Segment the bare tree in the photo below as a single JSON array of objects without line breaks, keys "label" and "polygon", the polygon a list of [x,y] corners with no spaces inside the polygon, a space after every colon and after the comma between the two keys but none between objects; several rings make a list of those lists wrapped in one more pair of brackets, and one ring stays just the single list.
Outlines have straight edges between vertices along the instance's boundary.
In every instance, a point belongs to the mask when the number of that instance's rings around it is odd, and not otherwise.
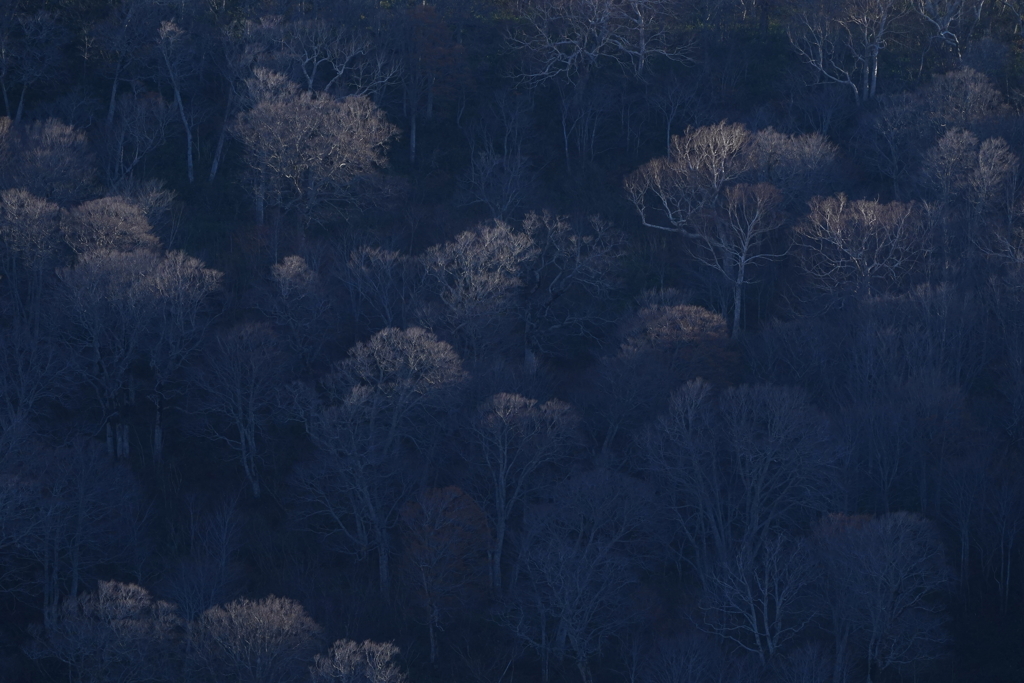
[{"label": "bare tree", "polygon": [[817,641],[812,641],[804,644],[788,654],[782,662],[775,667],[777,678],[781,683],[816,683],[829,680],[845,680],[846,670],[837,671],[832,660],[821,643]]},{"label": "bare tree", "polygon": [[768,183],[776,187],[783,196],[785,207],[791,211],[802,205],[815,194],[831,189],[837,175],[836,162],[839,148],[820,133],[788,135],[767,127],[754,134],[750,150],[758,181]]},{"label": "bare tree", "polygon": [[612,318],[605,304],[620,286],[622,245],[622,235],[607,222],[596,217],[586,221],[574,220],[546,213],[540,214],[531,213],[523,221],[522,228],[536,246],[524,264],[522,275],[522,304],[520,312],[524,326],[524,348],[527,361],[536,354],[573,355],[567,348],[581,340],[596,339]]},{"label": "bare tree", "polygon": [[408,581],[412,598],[421,612],[420,618],[428,625],[430,662],[435,664],[438,654],[438,638],[452,618],[469,609],[482,598],[487,582],[487,565],[491,535],[486,515],[472,498],[455,485],[440,489],[426,489],[415,499],[406,503],[401,513],[404,535],[403,569]]},{"label": "bare tree", "polygon": [[112,81],[105,123],[109,129],[114,123],[118,100],[118,91],[121,84],[132,72],[132,67],[145,59],[152,43],[153,34],[157,27],[157,20],[156,4],[149,0],[122,0],[113,4],[107,17],[91,27],[90,36],[103,55],[108,58],[104,61],[110,70],[109,74]]},{"label": "bare tree", "polygon": [[759,552],[750,547],[742,548],[732,557],[712,569],[704,579],[705,589],[700,605],[704,615],[704,629],[726,639],[743,649],[756,654],[763,666],[781,654],[785,645],[802,631],[816,614],[802,605],[809,586],[816,577],[812,560],[801,542],[781,536],[766,540]]},{"label": "bare tree", "polygon": [[95,178],[94,159],[87,137],[84,132],[54,119],[46,119],[12,130],[0,131],[0,135],[10,136],[9,141],[11,158],[5,168],[0,171],[1,182],[10,187],[25,189],[35,195],[57,203],[66,204],[79,201],[95,192]]},{"label": "bare tree", "polygon": [[30,322],[15,320],[11,325],[0,329],[0,451],[0,464],[22,455],[22,451],[42,429],[36,421],[46,413],[47,403],[60,397],[67,388],[68,379],[75,371],[73,360],[67,357],[57,340],[46,334]]},{"label": "bare tree", "polygon": [[326,329],[331,303],[320,282],[319,274],[309,266],[303,257],[292,255],[271,267],[271,275],[275,290],[266,306],[267,313],[286,333],[289,350],[301,359],[308,366],[318,357],[328,335]]},{"label": "bare tree", "polygon": [[503,590],[502,567],[509,525],[513,517],[543,484],[542,475],[546,468],[566,460],[570,454],[575,420],[568,405],[555,400],[542,403],[513,394],[498,394],[491,397],[481,406],[473,428],[473,440],[478,445],[470,464],[473,471],[471,488],[484,502],[494,530],[494,545],[490,555],[492,588],[499,593]]},{"label": "bare tree", "polygon": [[221,273],[208,268],[200,261],[178,250],[166,255],[150,275],[156,306],[152,329],[153,335],[145,347],[152,376],[150,399],[155,408],[153,439],[153,458],[160,462],[163,452],[163,417],[167,402],[182,392],[174,383],[181,380],[185,364],[199,349],[213,318],[209,310],[209,300],[220,285]]},{"label": "bare tree", "polygon": [[505,90],[498,93],[491,104],[483,113],[483,121],[471,123],[468,127],[467,136],[472,156],[469,168],[460,182],[461,201],[470,204],[480,203],[486,206],[495,220],[510,219],[520,205],[527,200],[535,188],[537,178],[526,152],[527,137],[532,121],[533,99],[531,94]]},{"label": "bare tree", "polygon": [[396,661],[400,654],[399,649],[392,643],[380,643],[369,641],[358,643],[348,640],[339,640],[332,645],[327,655],[316,655],[315,664],[311,669],[313,683],[405,683],[406,676]]},{"label": "bare tree", "polygon": [[649,162],[627,177],[625,184],[627,195],[636,208],[645,226],[686,235],[698,235],[695,220],[710,209],[718,199],[726,185],[738,180],[753,167],[748,151],[751,135],[743,124],[728,124],[724,121],[718,124],[688,130],[683,136],[673,136],[671,153],[667,156]]},{"label": "bare tree", "polygon": [[849,200],[841,194],[833,197],[812,199],[809,218],[798,226],[801,265],[816,287],[834,297],[849,293],[861,296],[870,296],[896,289],[913,270],[921,258],[922,218],[915,205],[896,202],[885,204],[868,200]]},{"label": "bare tree", "polygon": [[972,129],[981,124],[998,120],[1008,114],[1008,108],[1003,95],[987,76],[968,66],[953,71],[935,76],[927,86],[922,89],[921,96],[926,106],[925,119],[937,133],[952,127]]},{"label": "bare tree", "polygon": [[187,79],[195,73],[197,67],[193,61],[197,51],[196,46],[189,44],[191,37],[172,20],[162,22],[158,30],[158,45],[165,76],[170,82],[174,100],[186,137],[187,178],[191,184],[194,180],[193,143],[193,129],[195,125],[194,102],[188,110],[182,98],[182,93]]},{"label": "bare tree", "polygon": [[[913,9],[929,28],[932,34],[928,44],[929,49],[932,42],[936,40],[954,51],[958,60],[962,59],[963,50],[962,43],[968,41],[979,23],[986,4],[985,0],[913,0]],[[922,55],[922,68],[925,56]]]},{"label": "bare tree", "polygon": [[[372,73],[379,59],[384,57],[369,36],[338,23],[319,18],[295,20],[282,26],[281,44],[283,55],[298,74],[308,91],[340,92],[344,94],[368,95],[395,79],[394,67],[380,69],[377,74]],[[386,58],[379,66],[386,67]]]},{"label": "bare tree", "polygon": [[629,593],[636,581],[637,564],[643,560],[651,529],[651,493],[640,482],[611,472],[599,470],[580,474],[564,483],[553,497],[554,504],[534,506],[528,513],[527,529],[521,542],[521,556],[516,565],[520,568],[501,612],[501,620],[514,636],[541,655],[543,680],[549,680],[551,660],[557,665],[570,656],[584,682],[592,682],[591,661],[600,654],[609,639],[639,617],[629,606]]},{"label": "bare tree", "polygon": [[601,443],[600,456],[605,461],[619,448],[628,444],[633,431],[667,406],[670,394],[682,384],[700,377],[713,384],[730,384],[731,367],[734,362],[734,352],[730,346],[727,324],[721,316],[698,306],[689,305],[678,292],[667,291],[659,293],[648,293],[640,298],[640,310],[623,320],[617,336],[620,341],[616,354],[603,358],[591,384],[576,401],[594,438]]},{"label": "bare tree", "polygon": [[482,204],[486,206],[495,221],[508,218],[520,207],[533,191],[536,181],[535,174],[527,157],[517,152],[503,154],[490,143],[485,143],[482,150],[476,152],[471,159],[469,168],[461,183],[465,196],[463,200],[466,204]]},{"label": "bare tree", "polygon": [[745,680],[744,661],[737,657],[728,657],[715,642],[707,636],[699,634],[686,634],[660,640],[655,644],[643,663],[640,679],[643,683],[738,683]]},{"label": "bare tree", "polygon": [[294,481],[296,514],[330,549],[353,555],[363,561],[372,553],[377,554],[378,588],[385,598],[390,597],[392,541],[392,532],[397,523],[400,508],[413,489],[415,473],[408,464],[396,465],[397,452],[382,449],[380,431],[385,430],[389,416],[386,403],[369,391],[357,390],[330,400],[330,405],[320,405],[316,399],[300,398],[309,404],[303,408],[306,429],[317,449],[312,460],[295,470]]},{"label": "bare tree", "polygon": [[535,85],[553,79],[564,79],[575,86],[586,81],[593,70],[606,60],[615,63],[637,76],[643,75],[651,59],[659,56],[680,61],[687,57],[687,45],[670,34],[669,19],[675,9],[671,3],[660,0],[629,0],[619,3],[608,0],[558,0],[554,2],[529,2],[520,30],[510,34],[507,39],[512,47],[523,52],[525,64],[520,77]]},{"label": "bare tree", "polygon": [[266,427],[277,398],[281,373],[279,351],[273,334],[265,326],[250,323],[237,326],[218,335],[215,340],[203,366],[194,372],[192,381],[203,393],[195,406],[208,435],[228,446],[241,464],[254,496],[259,497],[261,493],[259,470],[266,453],[259,441]]},{"label": "bare tree", "polygon": [[397,522],[400,508],[411,488],[415,465],[428,449],[431,434],[436,433],[438,412],[464,377],[460,361],[452,347],[419,328],[404,330],[387,328],[350,350],[348,359],[340,364],[322,382],[324,390],[322,398],[308,388],[296,387],[296,409],[318,451],[312,463],[295,473],[297,511],[327,540],[339,539],[338,548],[362,558],[372,551],[377,554],[380,591],[387,599],[390,587],[391,533]]},{"label": "bare tree", "polygon": [[921,155],[942,136],[953,129],[971,130],[975,135],[984,132],[984,127],[1005,117],[1007,112],[1003,96],[986,76],[969,67],[932,77],[930,82],[913,92],[880,95],[872,112],[867,114],[859,137],[859,148],[872,168],[891,180],[898,195],[909,191],[908,183],[919,170]]},{"label": "bare tree", "polygon": [[[2,72],[6,78],[0,84],[7,114],[16,124],[20,123],[24,110],[25,99],[28,89],[48,76],[59,66],[64,45],[68,42],[68,36],[62,25],[52,16],[41,10],[31,15],[23,14],[15,15],[12,49],[5,56],[14,61],[12,70],[9,65]],[[21,87],[17,105],[12,117],[11,104],[8,94],[8,84]]]},{"label": "bare tree", "polygon": [[113,461],[99,444],[79,438],[57,449],[25,454],[18,465],[23,485],[22,534],[14,557],[27,561],[31,570],[26,585],[22,587],[34,602],[40,599],[44,628],[52,627],[64,598],[76,598],[85,585],[95,578],[96,568],[121,559],[130,541],[127,537],[138,516],[140,490],[126,463]]},{"label": "bare tree", "polygon": [[526,2],[521,15],[523,20],[506,36],[506,42],[523,57],[517,74],[521,81],[532,86],[553,82],[557,87],[560,99],[562,132],[567,166],[570,162],[570,138],[575,138],[577,150],[592,159],[594,137],[609,97],[592,87],[594,73],[605,65],[616,66],[633,77],[642,78],[649,70],[650,62],[659,59],[686,61],[690,45],[674,31],[678,5],[664,0],[557,0]]},{"label": "bare tree", "polygon": [[67,242],[76,253],[83,254],[90,251],[130,252],[155,249],[159,247],[159,240],[152,232],[152,228],[142,208],[125,197],[113,196],[89,201],[79,205],[70,210],[61,226]]},{"label": "bare tree", "polygon": [[917,171],[920,155],[929,140],[929,132],[927,128],[928,107],[913,93],[898,93],[890,95],[880,95],[872,112],[866,116],[859,138],[859,147],[868,166],[891,181],[895,189],[902,189],[903,183]]},{"label": "bare tree", "polygon": [[672,131],[678,120],[693,121],[702,126],[711,114],[711,95],[708,91],[707,83],[698,76],[696,82],[685,80],[674,71],[666,80],[653,87],[648,98],[650,103],[665,118],[665,155],[672,155]]},{"label": "bare tree", "polygon": [[50,275],[60,259],[61,236],[59,229],[60,212],[57,206],[24,190],[7,190],[0,193],[0,270],[11,311],[23,314],[39,313],[39,306],[46,287],[50,284]]},{"label": "bare tree", "polygon": [[440,304],[434,311],[425,310],[425,317],[434,319],[436,325],[461,341],[467,355],[474,359],[484,356],[493,344],[507,344],[515,332],[516,312],[520,303],[518,293],[523,284],[522,273],[525,263],[536,251],[530,235],[503,222],[497,222],[492,225],[461,233],[453,241],[430,248],[425,257],[425,264]]},{"label": "bare tree", "polygon": [[984,499],[983,518],[984,522],[982,540],[986,550],[984,557],[989,572],[993,575],[998,591],[1000,610],[1005,613],[1009,610],[1015,574],[1015,564],[1019,559],[1019,546],[1024,530],[1024,499],[1020,496],[1024,486],[1016,473],[995,468],[993,480],[989,481]]},{"label": "bare tree", "polygon": [[244,522],[239,507],[239,496],[235,494],[212,507],[201,506],[194,495],[186,499],[187,517],[183,526],[179,543],[188,548],[188,556],[175,560],[173,568],[163,583],[163,592],[175,601],[183,617],[189,621],[196,619],[205,611],[237,596],[243,577],[241,554],[243,546],[242,529]]},{"label": "bare tree", "polygon": [[1024,27],[1024,4],[1019,0],[997,0],[1000,7],[1011,14],[1017,23],[1016,31],[1019,33]]},{"label": "bare tree", "polygon": [[972,133],[962,129],[950,129],[938,140],[936,145],[925,153],[922,166],[922,181],[941,205],[949,205],[967,190],[968,181],[972,168],[977,162],[979,139]]},{"label": "bare tree", "polygon": [[979,527],[985,510],[985,481],[984,461],[964,457],[944,463],[942,490],[943,498],[940,509],[947,524],[955,531],[958,543],[957,554],[957,577],[965,595],[969,595],[970,586],[972,550],[979,544],[975,534]]},{"label": "bare tree", "polygon": [[[39,519],[34,515],[36,498],[35,483],[31,477],[5,473],[0,478],[0,587],[10,595],[31,594],[35,569],[30,560],[30,550],[34,536],[38,533]],[[9,469],[9,457],[4,457],[5,470]]]},{"label": "bare tree", "polygon": [[421,119],[433,120],[435,111],[442,102],[450,103],[455,92],[465,86],[468,73],[465,47],[458,41],[446,19],[435,5],[420,3],[394,15],[396,22],[390,32],[393,42],[388,46],[398,58],[400,66],[396,74],[402,86],[403,108],[408,117],[408,150],[411,163],[416,166],[419,149],[418,134]]},{"label": "bare tree", "polygon": [[743,318],[743,292],[746,285],[757,281],[754,269],[761,264],[779,259],[783,253],[770,248],[773,235],[783,223],[783,217],[779,210],[781,198],[774,186],[766,184],[752,185],[739,184],[726,189],[724,211],[716,217],[717,231],[706,231],[700,243],[701,250],[696,258],[722,275],[729,284],[732,291],[732,337],[739,337]]},{"label": "bare tree", "polygon": [[233,131],[245,148],[250,162],[252,194],[256,204],[257,221],[263,223],[265,207],[273,207],[285,213],[298,207],[307,221],[312,219],[316,211],[326,206],[366,203],[375,175],[387,164],[384,155],[387,144],[397,131],[384,117],[382,112],[365,97],[349,97],[339,100],[328,95],[303,92],[281,75],[257,68],[249,86],[256,104],[249,110],[238,115]]},{"label": "bare tree", "polygon": [[977,163],[970,179],[970,191],[968,195],[973,215],[982,220],[991,217],[995,217],[997,228],[1008,225],[1017,214],[1016,197],[1021,185],[1020,168],[1020,159],[1010,148],[1006,141],[1001,138],[989,138],[981,143],[978,154]]},{"label": "bare tree", "polygon": [[780,255],[769,248],[772,234],[783,223],[780,212],[781,196],[773,186],[766,184],[749,185],[735,182],[754,169],[758,160],[751,148],[752,140],[763,139],[759,155],[769,173],[775,167],[781,176],[786,173],[778,168],[782,155],[778,145],[771,146],[766,137],[753,138],[743,125],[722,123],[688,131],[685,136],[673,138],[673,152],[669,157],[649,162],[626,178],[626,189],[645,226],[683,235],[692,247],[695,258],[725,279],[732,294],[732,335],[738,337],[741,329],[743,288],[755,280],[754,269],[758,264],[777,259]]},{"label": "bare tree", "polygon": [[289,599],[271,596],[260,600],[239,599],[226,605],[211,608],[188,626],[189,664],[198,676],[212,682],[228,679],[246,683],[288,683],[308,678],[308,668],[319,645],[320,628],[306,613],[301,605]]},{"label": "bare tree", "polygon": [[836,151],[820,134],[787,136],[768,129],[753,135],[742,125],[722,123],[689,130],[683,137],[673,137],[669,156],[649,162],[628,176],[625,183],[627,194],[646,226],[683,235],[697,243],[715,239],[714,213],[728,213],[726,189],[740,181],[760,179],[778,185],[790,206],[827,182]]},{"label": "bare tree", "polygon": [[817,540],[824,558],[826,597],[836,639],[836,663],[840,665],[851,657],[862,665],[868,682],[875,680],[889,669],[937,657],[947,639],[943,626],[941,595],[950,581],[943,545],[934,524],[918,516],[900,512],[873,518],[852,518],[836,515],[824,519],[817,532]]},{"label": "bare tree", "polygon": [[99,430],[105,430],[110,457],[127,457],[130,449],[130,423],[128,418],[136,396],[133,365],[141,358],[155,310],[155,299],[150,276],[159,266],[159,256],[147,251],[118,252],[97,250],[82,255],[75,267],[59,271],[69,324],[62,330],[65,340],[79,356],[84,379],[94,392],[100,412]]},{"label": "bare tree", "polygon": [[174,111],[158,92],[136,92],[119,95],[117,115],[101,137],[103,142],[102,155],[107,182],[115,186],[132,179],[135,172],[147,157],[166,141],[167,131],[173,120]]},{"label": "bare tree", "polygon": [[772,539],[784,532],[805,528],[813,517],[829,507],[834,490],[836,452],[830,443],[825,419],[814,411],[799,392],[774,386],[743,386],[723,391],[717,401],[707,383],[697,380],[686,384],[674,395],[669,410],[638,442],[648,470],[684,540],[680,559],[691,563],[700,575],[743,550],[756,560]]},{"label": "bare tree", "polygon": [[838,3],[826,5],[810,0],[799,3],[789,34],[791,44],[808,65],[823,79],[849,88],[858,103],[866,103],[876,96],[880,55],[889,40],[899,32],[901,20],[911,12],[911,7],[903,0],[844,0]]},{"label": "bare tree", "polygon": [[273,17],[264,17],[260,22],[248,21],[235,22],[223,27],[216,41],[218,49],[214,51],[214,62],[216,71],[224,81],[224,107],[211,160],[208,182],[212,183],[217,176],[223,157],[225,144],[232,123],[240,108],[246,104],[247,88],[244,81],[252,75],[253,64],[258,62],[260,57],[271,51],[271,40],[269,34],[274,34],[277,27]]},{"label": "bare tree", "polygon": [[345,261],[337,267],[334,277],[340,280],[348,291],[350,306],[355,323],[365,325],[371,333],[390,327],[401,327],[411,319],[414,308],[419,302],[423,281],[421,269],[418,262],[397,252],[369,246],[364,246],[353,250]]},{"label": "bare tree", "polygon": [[1001,234],[1012,221],[1015,213],[1014,202],[1019,183],[1019,160],[1002,138],[991,138],[981,142],[972,132],[954,128],[949,130],[923,155],[920,181],[926,197],[934,203],[929,206],[929,216],[935,235],[937,259],[944,273],[950,273],[958,262],[967,267],[977,254],[978,247],[991,241],[991,234]]}]

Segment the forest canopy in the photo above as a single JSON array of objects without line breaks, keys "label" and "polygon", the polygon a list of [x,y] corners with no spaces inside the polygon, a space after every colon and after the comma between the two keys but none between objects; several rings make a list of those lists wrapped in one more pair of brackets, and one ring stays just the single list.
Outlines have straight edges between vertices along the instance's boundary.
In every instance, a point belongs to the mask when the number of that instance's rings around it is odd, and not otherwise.
[{"label": "forest canopy", "polygon": [[1024,1],[1000,0],[4,0],[0,6],[0,602],[0,682],[300,682],[782,683],[1022,680],[1024,611]]}]

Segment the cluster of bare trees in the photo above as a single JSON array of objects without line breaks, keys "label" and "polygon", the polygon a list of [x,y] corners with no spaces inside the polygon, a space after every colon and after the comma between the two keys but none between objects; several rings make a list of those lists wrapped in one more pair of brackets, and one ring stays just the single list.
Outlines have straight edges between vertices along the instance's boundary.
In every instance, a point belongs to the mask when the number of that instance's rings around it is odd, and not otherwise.
[{"label": "cluster of bare trees", "polygon": [[51,657],[66,663],[73,681],[175,681],[186,675],[190,680],[219,681],[228,679],[258,683],[288,681],[400,683],[406,679],[397,662],[398,649],[390,643],[336,641],[325,655],[315,654],[322,644],[321,629],[297,602],[273,596],[260,600],[242,599],[210,608],[186,623],[175,604],[159,600],[138,585],[101,580],[96,590],[65,601],[59,608],[54,624],[41,632],[29,647],[33,657]]}]

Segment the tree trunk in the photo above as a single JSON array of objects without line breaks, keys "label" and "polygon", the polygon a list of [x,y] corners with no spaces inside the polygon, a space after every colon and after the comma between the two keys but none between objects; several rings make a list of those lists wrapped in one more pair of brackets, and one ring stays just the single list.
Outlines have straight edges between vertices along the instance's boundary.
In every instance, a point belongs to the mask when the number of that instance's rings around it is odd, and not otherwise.
[{"label": "tree trunk", "polygon": [[546,620],[541,612],[540,617],[541,637],[542,671],[542,683],[550,683],[550,658],[547,640],[547,635]]},{"label": "tree trunk", "polygon": [[162,402],[159,396],[156,400],[156,408],[154,429],[153,438],[153,458],[156,463],[162,462],[163,445],[162,432]]},{"label": "tree trunk", "polygon": [[113,425],[111,424],[110,419],[108,419],[105,426],[106,438],[106,443],[108,455],[111,459],[116,459],[117,453],[115,446]]},{"label": "tree trunk", "polygon": [[44,551],[43,572],[43,615],[45,628],[50,629],[55,623],[58,599],[57,578],[58,552],[56,548],[56,540],[53,540],[51,548],[49,543]]},{"label": "tree trunk", "polygon": [[266,199],[265,170],[261,168],[259,180],[257,182],[256,194],[254,207],[255,213],[256,224],[261,227],[265,226]]},{"label": "tree trunk", "polygon": [[734,283],[733,290],[733,310],[731,335],[732,339],[736,339],[740,336],[740,331],[742,311],[742,282],[741,280]]},{"label": "tree trunk", "polygon": [[129,432],[129,425],[123,422],[119,422],[115,427],[117,442],[117,453],[118,459],[127,459],[130,455]]},{"label": "tree trunk", "polygon": [[964,525],[960,530],[960,557],[959,561],[961,586],[965,598],[969,597],[970,593],[969,584],[970,545],[970,531],[968,526]]},{"label": "tree trunk", "polygon": [[116,97],[119,86],[120,74],[121,69],[119,63],[115,73],[111,89],[106,120],[106,125],[108,128],[112,126],[114,119],[116,108]]},{"label": "tree trunk", "polygon": [[15,125],[19,124],[22,117],[24,106],[24,102],[27,89],[27,83],[23,85],[20,95],[17,109],[16,114],[14,118],[14,123]]},{"label": "tree trunk", "polygon": [[840,627],[837,631],[836,636],[836,643],[833,667],[833,683],[846,683],[846,666],[847,644],[848,636],[844,628]]},{"label": "tree trunk", "polygon": [[379,584],[381,594],[385,602],[389,602],[390,598],[390,593],[389,586],[390,582],[389,567],[389,547],[386,535],[386,530],[375,524],[376,529],[378,556]]},{"label": "tree trunk", "polygon": [[194,172],[193,149],[192,132],[183,105],[178,86],[174,84],[174,94],[175,100],[183,126],[185,130],[186,138],[187,175],[189,183],[194,183]]},{"label": "tree trunk", "polygon": [[577,667],[582,679],[582,683],[592,683],[592,677],[591,672],[587,658],[584,656],[577,656]]},{"label": "tree trunk", "polygon": [[437,657],[437,638],[436,634],[437,624],[437,619],[436,608],[432,606],[430,608],[431,612],[428,623],[430,654],[430,663],[435,664]]},{"label": "tree trunk", "polygon": [[501,565],[506,522],[503,514],[498,516],[495,526],[495,544],[492,556],[492,587],[496,595],[500,594],[502,586]]},{"label": "tree trunk", "polygon": [[562,124],[563,141],[564,153],[567,171],[571,172],[570,154],[569,145],[569,130],[568,119],[569,117],[566,108],[567,105],[563,103],[561,120]]},{"label": "tree trunk", "polygon": [[417,136],[417,124],[418,118],[415,103],[411,110],[410,127],[410,163],[415,167],[416,158]]},{"label": "tree trunk", "polygon": [[869,63],[871,71],[870,72],[870,86],[867,94],[866,99],[873,99],[876,93],[878,66],[878,59],[879,49],[877,45],[874,45],[871,50]]},{"label": "tree trunk", "polygon": [[259,480],[255,462],[255,438],[249,433],[243,432],[241,436],[241,456],[245,473],[251,485],[254,498],[259,498],[261,493]]},{"label": "tree trunk", "polygon": [[0,79],[0,93],[3,99],[5,111],[5,115],[9,118],[11,117],[11,111],[8,92],[5,80]]},{"label": "tree trunk", "polygon": [[427,120],[432,120],[433,116],[434,102],[434,87],[435,76],[430,76],[427,87],[426,116]]},{"label": "tree trunk", "polygon": [[872,683],[873,679],[874,659],[874,655],[876,644],[876,637],[873,633],[868,644],[867,670],[866,677],[866,683]]},{"label": "tree trunk", "polygon": [[224,119],[218,135],[218,138],[213,155],[211,166],[208,178],[209,183],[213,182],[217,174],[227,134],[227,130],[230,118],[230,114],[233,108],[233,95],[229,93],[227,104],[225,108]]}]

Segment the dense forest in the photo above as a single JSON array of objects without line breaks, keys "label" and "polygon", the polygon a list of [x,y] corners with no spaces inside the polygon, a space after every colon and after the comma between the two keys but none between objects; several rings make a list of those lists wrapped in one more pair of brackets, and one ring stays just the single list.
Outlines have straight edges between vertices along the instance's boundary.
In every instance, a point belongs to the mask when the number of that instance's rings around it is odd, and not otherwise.
[{"label": "dense forest", "polygon": [[0,0],[0,646],[0,681],[279,683],[797,683],[1022,681],[1024,666],[1024,0]]}]

